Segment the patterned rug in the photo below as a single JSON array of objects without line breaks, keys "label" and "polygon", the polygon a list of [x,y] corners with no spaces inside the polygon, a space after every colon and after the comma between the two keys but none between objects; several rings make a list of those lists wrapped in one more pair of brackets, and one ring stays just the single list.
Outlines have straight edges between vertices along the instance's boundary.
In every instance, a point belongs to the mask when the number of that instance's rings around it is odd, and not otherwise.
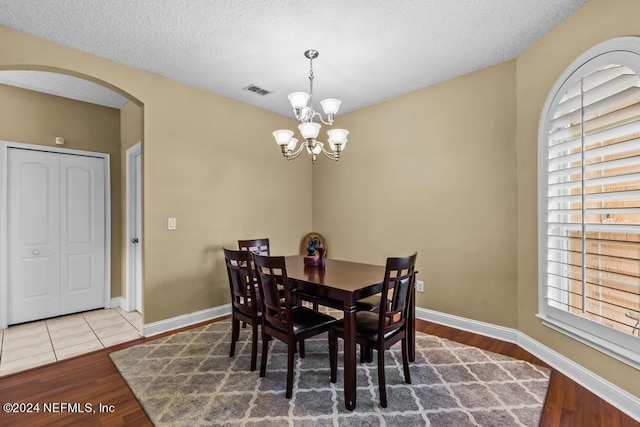
[{"label": "patterned rug", "polygon": [[303,360],[296,356],[293,398],[285,399],[286,369],[286,347],[276,339],[271,343],[266,378],[259,378],[260,346],[258,353],[258,370],[249,372],[250,352],[250,328],[242,329],[234,359],[228,356],[231,332],[229,320],[210,324],[115,352],[110,357],[152,421],[157,426],[392,426],[538,426],[548,386],[549,371],[539,366],[430,335],[416,333],[416,361],[410,365],[412,384],[404,384],[400,346],[396,345],[386,354],[386,368],[388,408],[381,408],[378,402],[376,361],[358,365],[356,411],[350,412],[344,406],[341,353],[337,384],[330,384],[328,348],[326,333],[306,342],[306,356]]}]

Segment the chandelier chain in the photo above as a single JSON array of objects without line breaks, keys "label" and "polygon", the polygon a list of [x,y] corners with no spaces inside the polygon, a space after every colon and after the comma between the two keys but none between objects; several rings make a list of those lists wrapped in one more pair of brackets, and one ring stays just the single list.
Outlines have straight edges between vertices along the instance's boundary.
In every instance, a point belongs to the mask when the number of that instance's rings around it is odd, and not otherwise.
[{"label": "chandelier chain", "polygon": [[313,69],[313,56],[311,56],[310,59],[310,67],[309,76],[310,86],[309,101],[309,105],[314,105],[312,104],[313,100],[313,82],[314,78]]}]

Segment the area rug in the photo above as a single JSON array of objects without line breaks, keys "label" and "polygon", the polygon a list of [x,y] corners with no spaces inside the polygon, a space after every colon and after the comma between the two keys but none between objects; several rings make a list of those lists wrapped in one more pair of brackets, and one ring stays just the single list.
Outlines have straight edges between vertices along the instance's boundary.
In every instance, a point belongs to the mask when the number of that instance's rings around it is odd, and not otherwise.
[{"label": "area rug", "polygon": [[285,399],[286,369],[286,347],[275,339],[271,344],[265,378],[259,378],[260,353],[258,356],[258,370],[250,372],[250,328],[242,329],[234,358],[228,357],[231,334],[231,325],[229,320],[214,323],[111,353],[110,357],[153,423],[157,426],[403,426],[538,426],[548,386],[549,372],[546,368],[437,337],[420,333],[416,336],[416,360],[411,365],[411,384],[404,384],[400,346],[395,346],[386,353],[386,369],[388,408],[380,408],[378,398],[376,361],[357,365],[357,405],[354,411],[345,410],[344,403],[341,362],[336,385],[330,383],[327,334],[305,341],[306,357],[302,359],[296,356],[293,397]]}]

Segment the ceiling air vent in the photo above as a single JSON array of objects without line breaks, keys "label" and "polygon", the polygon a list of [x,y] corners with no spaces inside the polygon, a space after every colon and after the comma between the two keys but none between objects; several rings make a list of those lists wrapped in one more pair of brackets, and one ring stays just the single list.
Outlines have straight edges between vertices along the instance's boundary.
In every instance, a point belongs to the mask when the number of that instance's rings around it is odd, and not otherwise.
[{"label": "ceiling air vent", "polygon": [[269,91],[261,88],[253,84],[251,84],[242,89],[252,92],[253,92],[262,96],[269,95],[267,94],[273,93]]}]

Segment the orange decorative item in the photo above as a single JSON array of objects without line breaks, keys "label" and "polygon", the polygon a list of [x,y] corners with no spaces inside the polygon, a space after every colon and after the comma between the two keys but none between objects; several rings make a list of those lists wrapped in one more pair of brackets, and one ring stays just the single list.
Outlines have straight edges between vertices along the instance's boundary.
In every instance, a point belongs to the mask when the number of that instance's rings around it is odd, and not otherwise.
[{"label": "orange decorative item", "polygon": [[317,267],[321,266],[324,267],[324,258],[326,255],[326,242],[324,238],[321,234],[314,232],[307,234],[302,240],[300,248],[300,252],[304,257],[304,265],[307,267]]},{"label": "orange decorative item", "polygon": [[[318,255],[315,252],[311,254],[308,253],[309,246],[312,241],[315,241],[315,249],[319,246],[327,246],[327,243],[324,237],[320,233],[312,232],[305,235],[301,241],[300,246],[300,255],[308,255],[306,256],[314,255]],[[325,251],[325,256],[327,254]]]}]

